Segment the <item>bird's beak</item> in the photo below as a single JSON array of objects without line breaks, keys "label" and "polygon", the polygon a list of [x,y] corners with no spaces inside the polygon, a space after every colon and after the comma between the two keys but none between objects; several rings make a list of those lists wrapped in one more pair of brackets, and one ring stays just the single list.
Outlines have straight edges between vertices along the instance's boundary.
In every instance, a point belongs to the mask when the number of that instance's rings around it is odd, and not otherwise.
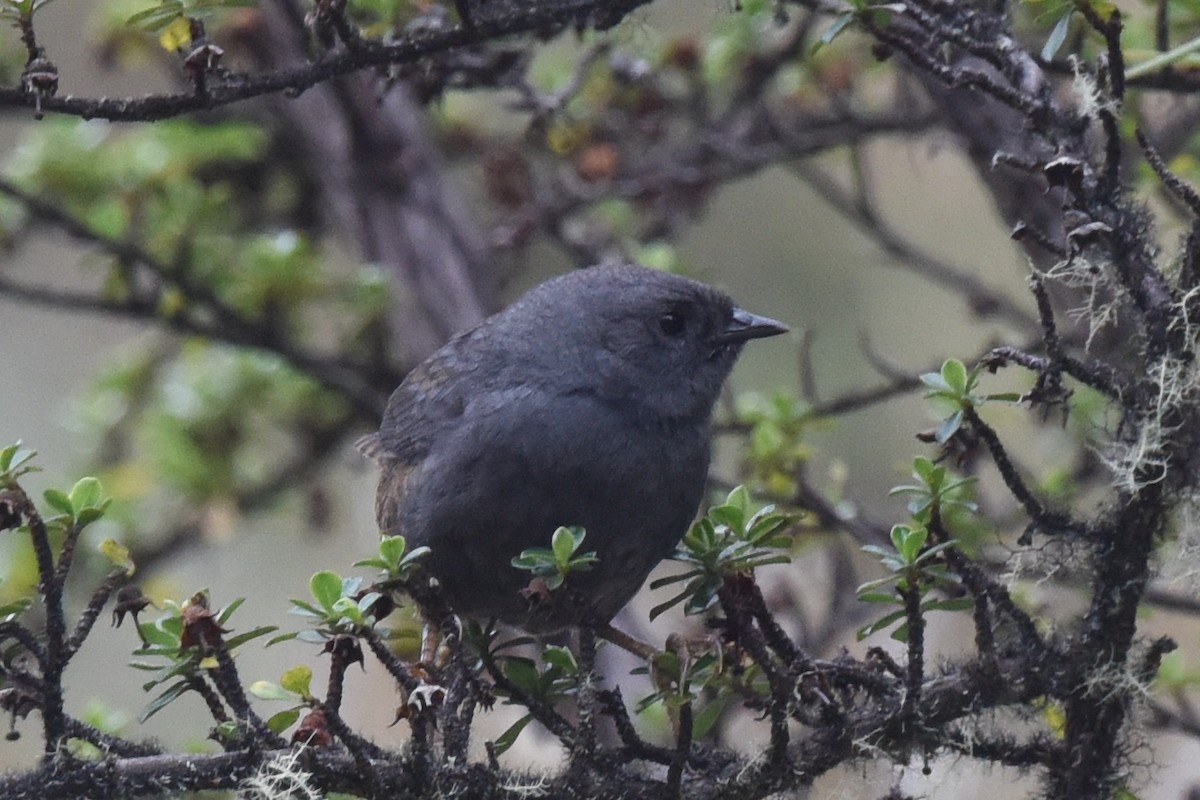
[{"label": "bird's beak", "polygon": [[789,331],[789,327],[781,322],[765,317],[753,314],[742,309],[735,307],[731,318],[725,330],[720,333],[717,338],[719,344],[731,344],[744,342],[753,339],[775,336]]}]

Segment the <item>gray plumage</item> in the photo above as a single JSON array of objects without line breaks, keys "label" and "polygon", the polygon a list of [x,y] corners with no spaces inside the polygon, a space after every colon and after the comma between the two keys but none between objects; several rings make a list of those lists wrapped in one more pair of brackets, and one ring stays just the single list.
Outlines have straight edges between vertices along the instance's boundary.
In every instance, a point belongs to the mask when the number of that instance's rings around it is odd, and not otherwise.
[{"label": "gray plumage", "polygon": [[[600,266],[577,271],[543,283],[505,310],[450,341],[410,373],[389,400],[379,432],[362,438],[358,446],[382,466],[375,512],[382,531],[405,535],[411,546],[430,546],[426,565],[456,612],[479,618],[496,617],[535,632],[577,623],[585,611],[565,599],[571,594],[585,600],[600,619],[608,620],[633,596],[654,566],[669,554],[685,532],[700,503],[709,463],[710,417],[721,387],[745,341],[784,332],[782,324],[738,310],[725,294],[695,281],[635,266]],[[582,551],[596,550],[600,562],[589,571],[572,573],[566,585],[571,592],[532,602],[521,594],[532,577],[509,562],[524,549],[547,545],[559,525],[586,527]]]}]

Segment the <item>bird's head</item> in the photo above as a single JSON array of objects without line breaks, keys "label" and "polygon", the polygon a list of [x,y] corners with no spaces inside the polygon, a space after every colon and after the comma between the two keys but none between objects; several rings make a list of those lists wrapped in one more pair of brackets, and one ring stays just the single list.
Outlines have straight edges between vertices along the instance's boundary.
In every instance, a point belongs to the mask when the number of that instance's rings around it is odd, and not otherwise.
[{"label": "bird's head", "polygon": [[727,295],[713,288],[680,276],[631,265],[610,265],[579,270],[541,285],[512,308],[522,307],[513,316],[532,329],[515,333],[535,346],[523,356],[537,361],[545,372],[557,374],[555,383],[572,391],[592,392],[607,402],[629,404],[650,420],[708,420],[721,388],[746,341],[781,334],[789,329],[780,322],[739,309]]}]

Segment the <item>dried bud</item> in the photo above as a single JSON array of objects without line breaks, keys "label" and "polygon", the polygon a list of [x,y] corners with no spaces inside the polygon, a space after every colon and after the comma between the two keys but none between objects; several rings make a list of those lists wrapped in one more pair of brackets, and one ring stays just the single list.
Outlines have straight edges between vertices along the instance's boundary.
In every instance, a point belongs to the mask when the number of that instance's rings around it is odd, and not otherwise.
[{"label": "dried bud", "polygon": [[617,148],[609,143],[596,143],[587,146],[581,151],[576,161],[576,169],[581,178],[590,183],[605,183],[611,181],[616,176],[620,162],[620,154]]},{"label": "dried bud", "polygon": [[304,26],[309,29],[320,44],[326,49],[330,49],[336,44],[336,35],[328,15],[318,10],[307,13],[304,18]]},{"label": "dried bud", "polygon": [[1112,228],[1105,223],[1098,221],[1091,221],[1072,228],[1067,235],[1068,241],[1074,246],[1079,248],[1094,243],[1104,235],[1112,233]]},{"label": "dried bud", "polygon": [[700,63],[700,49],[695,39],[691,38],[681,38],[673,41],[668,45],[664,57],[666,63],[680,69],[690,71],[696,69]]},{"label": "dried bud", "polygon": [[334,742],[334,736],[328,729],[328,721],[325,712],[319,709],[315,709],[307,714],[302,720],[292,736],[292,742],[307,745],[311,747],[328,747]]},{"label": "dried bud", "polygon": [[523,153],[516,147],[502,147],[489,150],[485,155],[483,162],[484,187],[489,198],[497,205],[505,209],[514,209],[523,207],[529,202],[533,194],[531,169]]},{"label": "dried bud", "polygon": [[18,492],[8,489],[0,490],[0,531],[19,528],[22,523],[22,516],[20,512],[22,500]]},{"label": "dried bud", "polygon": [[216,616],[208,607],[207,599],[202,593],[193,597],[192,602],[182,611],[183,627],[180,643],[183,648],[200,647],[207,652],[216,648],[222,644],[222,634],[226,632],[217,621]]},{"label": "dried bud", "polygon": [[112,615],[113,627],[120,627],[127,613],[132,617],[135,625],[139,624],[138,614],[151,604],[151,600],[144,595],[138,585],[127,585],[119,589],[116,595],[116,600]]},{"label": "dried bud", "polygon": [[323,653],[328,653],[348,666],[356,661],[365,670],[364,658],[361,646],[357,638],[345,634],[335,636],[327,641],[322,650]]},{"label": "dried bud", "polygon": [[0,691],[0,709],[9,713],[13,719],[24,719],[32,711],[38,708],[42,698],[31,688],[26,686],[11,686]]},{"label": "dried bud", "polygon": [[39,49],[38,54],[27,62],[21,75],[21,83],[26,93],[33,95],[35,100],[35,118],[40,120],[43,116],[41,103],[44,98],[54,96],[58,90],[59,76],[57,67],[45,56],[44,52]]},{"label": "dried bud", "polygon": [[1081,160],[1074,157],[1059,157],[1048,162],[1043,169],[1045,175],[1049,183],[1053,186],[1064,186],[1074,191],[1081,189],[1087,173],[1086,164]]},{"label": "dried bud", "polygon": [[415,718],[426,711],[439,706],[443,703],[446,695],[445,688],[437,684],[423,683],[410,693],[401,689],[401,703],[398,707],[392,725],[402,720]]},{"label": "dried bud", "polygon": [[46,96],[53,96],[57,92],[59,77],[58,69],[53,63],[42,55],[29,61],[23,70],[21,80],[27,91],[36,93]]},{"label": "dried bud", "polygon": [[184,67],[193,78],[208,74],[216,69],[224,52],[222,48],[209,42],[205,39],[195,40],[193,47],[184,59]]},{"label": "dried bud", "polygon": [[519,592],[531,608],[535,608],[552,602],[552,598],[551,591],[547,583],[542,577],[538,576],[531,579],[528,585],[524,588]]},{"label": "dried bud", "polygon": [[408,696],[407,703],[412,713],[419,714],[431,709],[439,707],[445,701],[446,691],[443,686],[435,684],[423,684],[418,687]]}]

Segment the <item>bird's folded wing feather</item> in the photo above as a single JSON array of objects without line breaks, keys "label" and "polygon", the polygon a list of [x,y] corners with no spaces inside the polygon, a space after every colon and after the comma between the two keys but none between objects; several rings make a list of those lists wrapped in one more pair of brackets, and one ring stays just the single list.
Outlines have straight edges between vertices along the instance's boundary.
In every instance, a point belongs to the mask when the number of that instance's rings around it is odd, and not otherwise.
[{"label": "bird's folded wing feather", "polygon": [[441,431],[461,418],[467,400],[462,379],[471,367],[460,357],[462,338],[455,340],[413,369],[389,399],[379,431],[362,437],[354,444],[362,454],[378,462],[418,464],[429,452]]}]

